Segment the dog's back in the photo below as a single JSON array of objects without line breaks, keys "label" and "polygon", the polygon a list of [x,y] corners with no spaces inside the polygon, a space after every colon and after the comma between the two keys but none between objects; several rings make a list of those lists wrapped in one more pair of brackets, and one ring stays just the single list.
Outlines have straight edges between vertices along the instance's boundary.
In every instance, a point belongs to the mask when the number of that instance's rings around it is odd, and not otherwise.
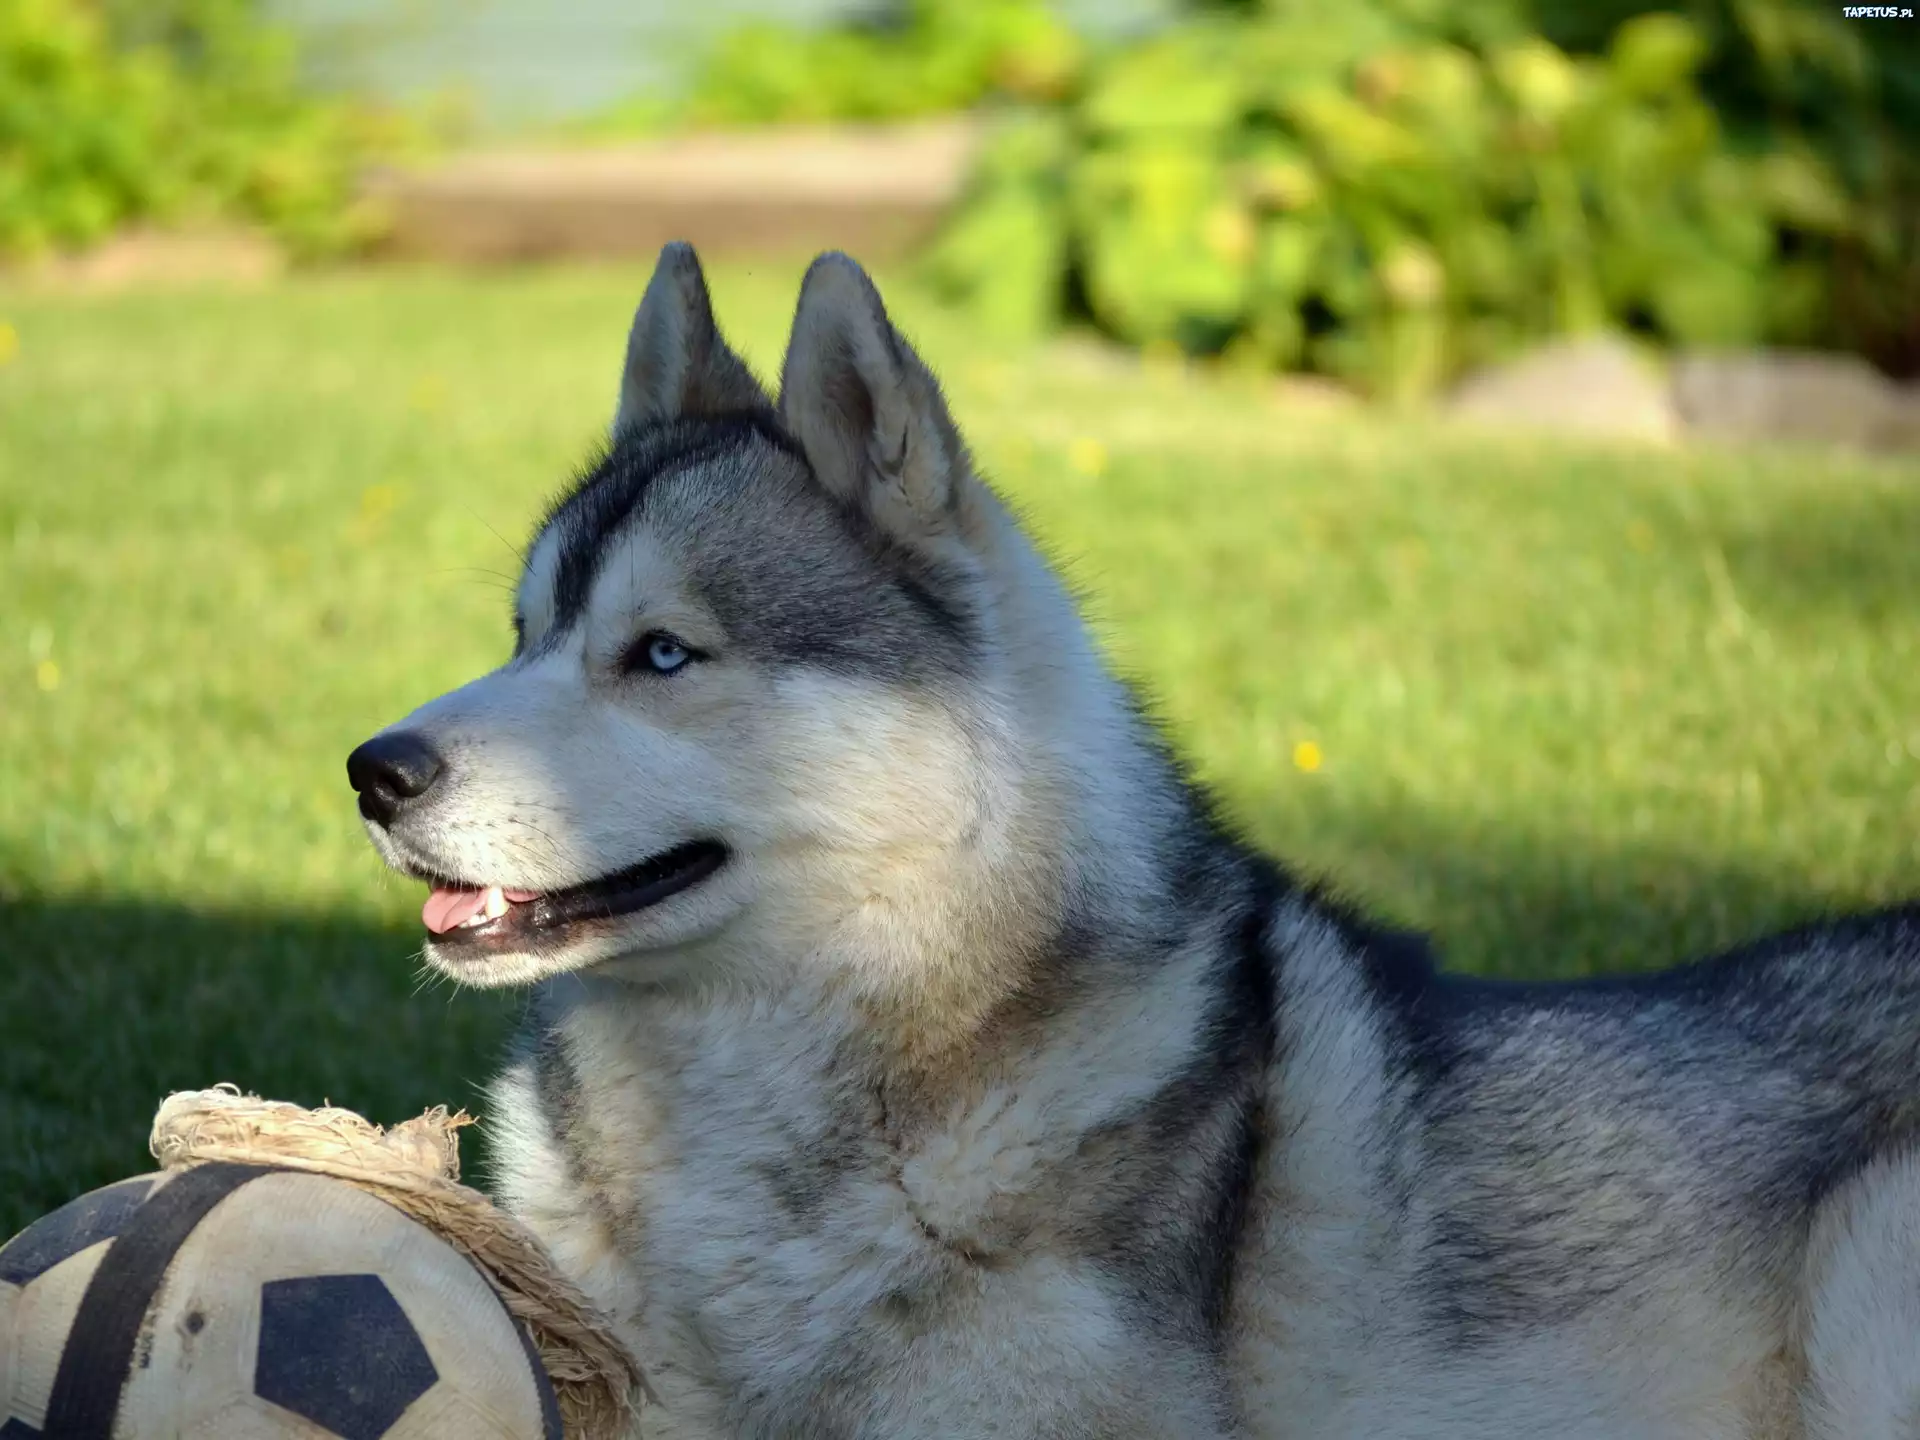
[{"label": "dog's back", "polygon": [[[1253,1433],[1399,1436],[1896,1434],[1892,1429],[1804,1428],[1848,1402],[1876,1411],[1883,1427],[1920,1400],[1920,1379],[1894,1368],[1871,1394],[1845,1367],[1856,1329],[1909,1356],[1920,1352],[1912,1298],[1920,1278],[1920,1193],[1902,1159],[1920,1121],[1920,910],[1910,908],[1804,928],[1702,963],[1642,979],[1514,986],[1439,976],[1417,960],[1353,944],[1313,919],[1295,926],[1282,952],[1281,1039],[1268,1105],[1282,1142],[1269,1151],[1239,1318],[1247,1412]],[[1864,1205],[1882,1224],[1876,1235],[1853,1236],[1850,1217]]]}]

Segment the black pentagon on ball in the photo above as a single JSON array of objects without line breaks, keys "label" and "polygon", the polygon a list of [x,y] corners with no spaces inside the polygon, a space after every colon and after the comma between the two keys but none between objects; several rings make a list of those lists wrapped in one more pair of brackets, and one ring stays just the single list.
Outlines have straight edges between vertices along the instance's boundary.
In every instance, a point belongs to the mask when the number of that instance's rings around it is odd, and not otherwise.
[{"label": "black pentagon on ball", "polygon": [[438,1373],[412,1324],[381,1278],[372,1274],[342,1274],[274,1280],[263,1284],[254,1386],[257,1396],[303,1417],[344,1440],[379,1440],[409,1406],[437,1383]]},{"label": "black pentagon on ball", "polygon": [[138,1177],[87,1193],[38,1220],[0,1248],[0,1281],[23,1287],[59,1263],[103,1240],[117,1237],[148,1196],[153,1184],[151,1177]]}]

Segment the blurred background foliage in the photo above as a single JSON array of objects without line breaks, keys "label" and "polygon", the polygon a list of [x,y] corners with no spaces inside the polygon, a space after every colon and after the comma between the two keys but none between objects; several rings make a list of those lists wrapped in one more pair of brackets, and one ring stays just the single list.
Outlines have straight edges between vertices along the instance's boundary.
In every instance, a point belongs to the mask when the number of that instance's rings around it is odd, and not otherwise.
[{"label": "blurred background foliage", "polygon": [[[1130,344],[1220,355],[1256,368],[1318,371],[1388,399],[1420,396],[1466,369],[1549,337],[1611,327],[1663,346],[1779,344],[1855,350],[1896,375],[1920,370],[1920,24],[1848,21],[1838,6],[1804,0],[1682,0],[1660,12],[1637,0],[1363,0],[1332,8],[1294,0],[1192,0],[1146,33],[1092,35],[1047,0],[893,0],[839,25],[749,21],[725,33],[674,91],[647,90],[575,129],[605,136],[699,127],[903,119],[984,110],[991,131],[964,202],[922,267],[935,289],[1008,337],[1084,320]],[[428,143],[420,117],[302,88],[294,43],[250,0],[0,0],[0,252],[80,246],[132,221],[212,214],[257,222],[306,255],[350,249],[376,222],[354,198],[360,171]]]},{"label": "blurred background foliage", "polygon": [[1179,26],[1087,60],[1056,100],[1006,107],[962,212],[928,262],[935,284],[1010,333],[1034,329],[1079,311],[1122,339],[1323,372],[1385,397],[1409,396],[1545,336],[1614,327],[1659,343],[1702,346],[1768,343],[1856,349],[1897,374],[1920,370],[1920,96],[1920,26],[1870,28],[1797,0],[1708,0],[1682,11],[1636,14],[1631,6],[1529,4],[1524,0],[1360,0],[1337,9],[1271,0],[1200,6]]},{"label": "blurred background foliage", "polygon": [[1920,26],[1849,22],[1838,7],[1799,0],[1695,0],[1661,12],[1631,0],[1366,0],[1334,8],[1293,0],[1201,0],[1156,34],[1106,46],[1084,41],[1042,0],[903,0],[857,24],[817,32],[763,22],[738,29],[711,52],[683,98],[654,104],[656,122],[701,125],[887,119],[986,106],[1000,113],[966,205],[926,265],[935,286],[1011,336],[1086,317],[1122,340],[1330,374],[1377,395],[1407,398],[1546,336],[1614,327],[1665,345],[1787,344],[1857,350],[1899,375],[1920,369]]},{"label": "blurred background foliage", "polygon": [[233,219],[262,225],[296,255],[337,254],[365,238],[376,220],[356,198],[359,175],[370,162],[414,149],[426,132],[396,113],[357,99],[317,96],[303,87],[294,36],[264,21],[252,0],[0,0],[0,255],[26,256],[86,246],[129,224]]},{"label": "blurred background foliage", "polygon": [[1086,67],[1089,43],[1048,0],[905,0],[863,12],[851,23],[821,26],[758,17],[732,28],[692,60],[689,81],[677,92],[644,92],[589,122],[590,128],[612,134],[689,126],[701,128],[912,119],[967,110],[997,98],[1057,103],[1068,99]]}]

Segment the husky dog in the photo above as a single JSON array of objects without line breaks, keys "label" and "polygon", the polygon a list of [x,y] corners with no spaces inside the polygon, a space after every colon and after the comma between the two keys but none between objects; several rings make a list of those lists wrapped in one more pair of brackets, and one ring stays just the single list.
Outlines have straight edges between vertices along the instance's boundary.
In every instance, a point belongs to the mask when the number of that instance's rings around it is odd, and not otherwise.
[{"label": "husky dog", "polygon": [[1569,1437],[1920,1437],[1920,1037],[1920,908],[1814,927],[1656,978],[1567,986],[1498,985],[1436,973],[1421,941],[1375,928],[1310,891],[1228,832],[1098,656],[1063,585],[974,470],[937,385],[856,263],[827,254],[805,275],[776,403],[720,337],[693,251],[667,248],[632,325],[610,449],[538,527],[518,586],[512,659],[374,736],[347,763],[372,840],[390,866],[428,883],[426,961],[467,985],[533,987],[527,1032],[490,1096],[498,1194],[614,1320],[651,1373],[650,1437]]}]

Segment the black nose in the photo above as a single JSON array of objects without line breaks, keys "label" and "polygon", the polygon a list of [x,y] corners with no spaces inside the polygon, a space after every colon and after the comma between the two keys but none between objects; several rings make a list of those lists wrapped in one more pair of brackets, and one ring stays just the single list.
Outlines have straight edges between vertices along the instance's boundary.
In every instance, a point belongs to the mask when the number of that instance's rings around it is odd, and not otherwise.
[{"label": "black nose", "polygon": [[350,783],[359,796],[359,811],[365,818],[384,827],[390,825],[404,804],[426,793],[443,770],[443,763],[435,750],[418,735],[405,731],[380,735],[356,748],[348,757],[347,770]]}]

